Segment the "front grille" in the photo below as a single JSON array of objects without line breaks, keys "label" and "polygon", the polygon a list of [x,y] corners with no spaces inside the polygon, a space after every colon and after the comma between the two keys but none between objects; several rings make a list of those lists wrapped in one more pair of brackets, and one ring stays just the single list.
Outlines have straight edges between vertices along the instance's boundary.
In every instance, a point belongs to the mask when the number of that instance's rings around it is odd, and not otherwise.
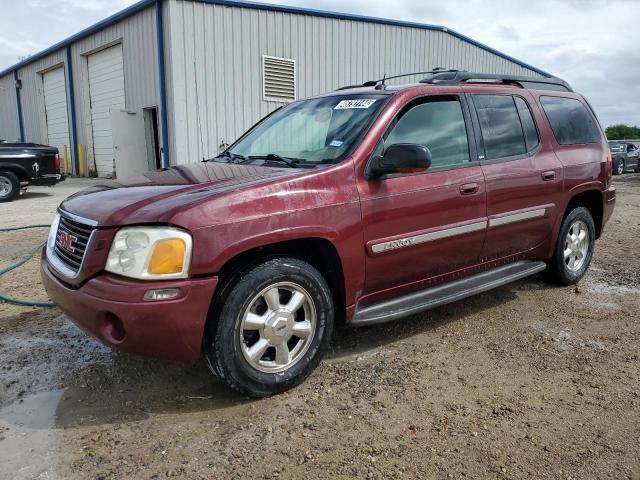
[{"label": "front grille", "polygon": [[59,222],[54,249],[56,255],[64,265],[75,273],[80,269],[86,250],[89,239],[94,227],[65,217],[61,215]]}]

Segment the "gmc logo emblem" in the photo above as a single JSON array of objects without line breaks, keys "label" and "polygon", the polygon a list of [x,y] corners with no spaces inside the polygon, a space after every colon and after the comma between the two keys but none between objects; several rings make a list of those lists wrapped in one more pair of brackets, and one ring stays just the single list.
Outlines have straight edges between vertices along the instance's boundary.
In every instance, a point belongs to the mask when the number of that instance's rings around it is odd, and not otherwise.
[{"label": "gmc logo emblem", "polygon": [[58,242],[60,246],[71,253],[75,252],[74,244],[78,237],[68,234],[67,232],[60,230],[58,234]]}]

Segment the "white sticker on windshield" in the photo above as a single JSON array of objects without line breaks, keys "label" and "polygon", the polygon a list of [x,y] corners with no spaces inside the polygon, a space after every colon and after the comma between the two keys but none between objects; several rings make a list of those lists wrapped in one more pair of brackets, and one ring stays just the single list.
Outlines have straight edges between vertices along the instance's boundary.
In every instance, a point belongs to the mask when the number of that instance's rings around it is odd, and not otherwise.
[{"label": "white sticker on windshield", "polygon": [[330,148],[331,147],[340,147],[342,146],[344,142],[339,140],[334,140],[329,143]]},{"label": "white sticker on windshield", "polygon": [[368,108],[375,103],[376,99],[352,99],[350,100],[343,100],[338,103],[333,109],[364,109]]}]

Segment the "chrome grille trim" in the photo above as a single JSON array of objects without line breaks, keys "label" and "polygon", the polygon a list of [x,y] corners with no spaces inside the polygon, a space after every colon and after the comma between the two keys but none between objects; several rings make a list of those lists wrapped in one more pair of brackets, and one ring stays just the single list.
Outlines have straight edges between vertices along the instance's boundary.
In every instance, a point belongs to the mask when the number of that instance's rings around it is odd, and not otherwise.
[{"label": "chrome grille trim", "polygon": [[[97,225],[96,221],[75,215],[58,208],[59,219],[55,234],[55,240],[53,248],[47,245],[47,257],[51,266],[59,273],[65,277],[71,279],[76,278],[82,269],[86,255],[86,250],[90,243]],[[76,252],[70,252],[61,248],[58,244],[58,237],[61,230],[76,237]]]}]

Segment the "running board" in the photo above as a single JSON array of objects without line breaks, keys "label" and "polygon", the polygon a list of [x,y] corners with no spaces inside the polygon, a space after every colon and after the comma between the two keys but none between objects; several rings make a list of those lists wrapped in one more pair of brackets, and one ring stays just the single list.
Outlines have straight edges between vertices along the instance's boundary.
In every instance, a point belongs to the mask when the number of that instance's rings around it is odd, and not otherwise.
[{"label": "running board", "polygon": [[546,266],[545,262],[539,261],[520,261],[481,273],[421,291],[362,308],[357,308],[349,325],[355,327],[373,325],[393,320],[453,302],[475,295],[529,276],[544,270]]}]

